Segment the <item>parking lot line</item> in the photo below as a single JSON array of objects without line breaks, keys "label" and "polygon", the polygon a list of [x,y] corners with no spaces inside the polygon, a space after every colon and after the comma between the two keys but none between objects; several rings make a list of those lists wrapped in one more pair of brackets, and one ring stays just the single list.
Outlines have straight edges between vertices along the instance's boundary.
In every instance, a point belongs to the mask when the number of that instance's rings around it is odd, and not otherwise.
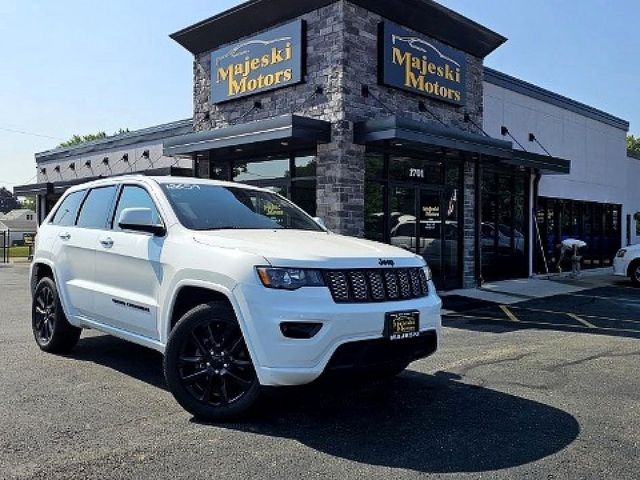
[{"label": "parking lot line", "polygon": [[[584,325],[562,324],[540,321],[530,321],[519,321],[516,322],[523,326],[534,326],[555,327],[559,327],[579,330],[583,330],[587,329],[605,332],[630,333],[640,335],[640,330],[626,329],[622,328],[598,327],[591,328]],[[502,323],[504,324],[505,320],[500,318],[485,316],[477,316],[465,314],[453,314],[448,317],[455,317],[470,320],[484,320]]]},{"label": "parking lot line", "polygon": [[584,294],[572,293],[566,294],[570,296],[588,298],[593,299],[613,301],[618,301],[634,303],[640,303],[640,298],[627,298],[611,296],[601,296]]},{"label": "parking lot line", "polygon": [[579,322],[589,328],[597,328],[596,326],[586,320],[575,314],[571,313],[567,313],[566,315],[567,315],[571,318]]},{"label": "parking lot line", "polygon": [[520,322],[520,321],[511,311],[508,307],[504,305],[500,305],[500,308],[505,314],[512,322]]},{"label": "parking lot line", "polygon": [[[596,320],[599,320],[621,322],[629,323],[640,324],[640,320],[635,320],[620,318],[615,318],[595,315],[583,314],[581,312],[580,317],[585,318]],[[519,310],[542,313],[561,315],[565,315],[572,312],[564,312],[552,310],[534,308],[526,307],[522,307],[514,305],[509,307],[513,310]]]}]

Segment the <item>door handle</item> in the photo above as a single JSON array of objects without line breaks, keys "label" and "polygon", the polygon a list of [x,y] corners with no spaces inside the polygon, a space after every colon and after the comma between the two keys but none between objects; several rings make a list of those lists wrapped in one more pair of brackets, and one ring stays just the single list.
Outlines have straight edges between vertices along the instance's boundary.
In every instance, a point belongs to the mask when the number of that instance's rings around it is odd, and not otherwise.
[{"label": "door handle", "polygon": [[70,240],[71,236],[70,233],[66,232],[64,233],[59,235],[59,238],[65,241],[66,241]]},{"label": "door handle", "polygon": [[103,238],[105,239],[100,239],[99,241],[102,246],[106,248],[110,248],[113,247],[114,243],[114,241],[110,238]]}]

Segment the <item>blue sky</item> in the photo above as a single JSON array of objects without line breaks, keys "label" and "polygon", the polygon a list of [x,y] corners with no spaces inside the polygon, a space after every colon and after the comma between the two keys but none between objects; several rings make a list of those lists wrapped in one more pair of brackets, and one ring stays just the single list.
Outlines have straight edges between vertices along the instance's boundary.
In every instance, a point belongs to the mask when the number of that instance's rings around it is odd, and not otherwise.
[{"label": "blue sky", "polygon": [[[192,60],[189,54],[167,37],[170,33],[239,3],[232,0],[182,0],[178,1],[126,0],[91,2],[84,0],[0,0],[0,185],[9,187],[28,182],[35,174],[33,153],[52,148],[72,135],[103,130],[110,133],[122,127],[134,129],[190,117],[192,109]],[[640,135],[640,60],[640,35],[637,23],[640,6],[636,0],[470,0],[441,0],[444,4],[508,37],[509,41],[487,59],[485,64],[632,121],[631,132]]]}]

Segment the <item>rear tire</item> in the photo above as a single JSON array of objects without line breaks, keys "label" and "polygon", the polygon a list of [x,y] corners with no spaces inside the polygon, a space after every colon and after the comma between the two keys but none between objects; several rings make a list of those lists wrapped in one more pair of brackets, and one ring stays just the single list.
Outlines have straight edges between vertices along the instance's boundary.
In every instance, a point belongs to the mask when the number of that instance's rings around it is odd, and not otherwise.
[{"label": "rear tire", "polygon": [[76,346],[81,334],[81,329],[73,326],[68,322],[61,305],[55,282],[46,276],[38,282],[32,299],[32,328],[35,340],[41,350],[49,353],[58,354],[68,353]]},{"label": "rear tire", "polygon": [[634,286],[640,287],[640,261],[635,261],[630,267],[630,279]]},{"label": "rear tire", "polygon": [[182,407],[197,418],[206,421],[226,421],[243,416],[256,405],[261,393],[261,388],[243,336],[233,310],[229,305],[221,302],[215,302],[198,306],[184,315],[173,330],[166,347],[164,359],[164,368],[165,378],[171,392]]}]

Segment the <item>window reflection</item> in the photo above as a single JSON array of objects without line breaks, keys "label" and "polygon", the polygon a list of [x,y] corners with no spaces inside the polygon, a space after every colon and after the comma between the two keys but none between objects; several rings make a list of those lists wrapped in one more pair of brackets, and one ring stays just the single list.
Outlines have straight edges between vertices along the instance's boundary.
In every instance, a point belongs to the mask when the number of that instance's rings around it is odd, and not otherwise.
[{"label": "window reflection", "polygon": [[253,162],[239,162],[234,165],[234,176],[233,180],[240,183],[272,179],[286,178],[290,176],[290,163],[289,159],[278,159],[276,160],[269,160]]},{"label": "window reflection", "polygon": [[291,200],[305,210],[308,214],[315,216],[317,212],[317,156],[308,152],[283,157],[250,159],[232,162],[226,161],[217,161],[214,167],[217,171],[224,172],[231,168],[230,178],[235,182],[248,184],[271,190]]}]

